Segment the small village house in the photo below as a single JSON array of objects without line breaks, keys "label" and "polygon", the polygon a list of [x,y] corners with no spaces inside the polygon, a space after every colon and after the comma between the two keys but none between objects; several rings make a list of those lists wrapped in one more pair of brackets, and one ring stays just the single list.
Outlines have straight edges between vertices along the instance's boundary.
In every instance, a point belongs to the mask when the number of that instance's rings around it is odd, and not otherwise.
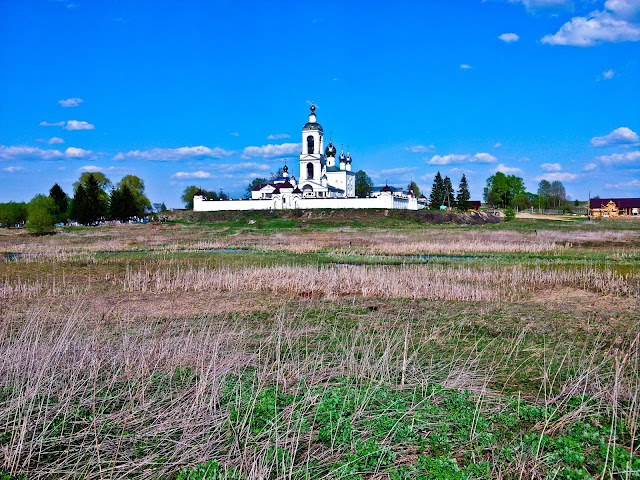
[{"label": "small village house", "polygon": [[640,198],[596,198],[589,201],[589,215],[595,217],[602,217],[607,218],[612,217],[635,216],[640,216]]}]

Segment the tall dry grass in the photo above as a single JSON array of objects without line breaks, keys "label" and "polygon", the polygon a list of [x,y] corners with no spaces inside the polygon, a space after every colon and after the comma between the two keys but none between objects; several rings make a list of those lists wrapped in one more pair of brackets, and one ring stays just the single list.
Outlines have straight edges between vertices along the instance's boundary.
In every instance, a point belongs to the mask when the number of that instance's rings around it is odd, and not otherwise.
[{"label": "tall dry grass", "polygon": [[467,301],[488,300],[513,300],[525,294],[560,286],[568,286],[611,295],[638,297],[640,290],[640,278],[634,275],[617,273],[613,271],[590,268],[548,269],[539,267],[515,266],[494,266],[472,267],[444,265],[370,266],[337,266],[305,266],[242,267],[238,268],[168,268],[164,267],[127,269],[122,286],[128,292],[216,291],[241,292],[262,292],[287,296],[341,297],[350,296],[393,298],[420,298]]},{"label": "tall dry grass", "polygon": [[[500,409],[503,401],[494,386],[519,371],[517,353],[537,354],[536,374],[542,379],[537,401],[551,410],[560,408],[574,394],[588,393],[590,400],[568,418],[549,415],[549,421],[534,429],[540,436],[597,413],[609,415],[635,433],[639,414],[638,339],[627,341],[621,349],[609,349],[597,338],[584,349],[568,344],[541,352],[527,352],[526,329],[516,333],[506,345],[473,343],[459,326],[410,323],[411,311],[401,314],[396,324],[371,322],[370,318],[350,327],[306,325],[303,313],[283,307],[266,329],[204,317],[197,322],[142,324],[132,330],[130,322],[87,323],[80,307],[64,321],[53,325],[38,314],[19,325],[0,324],[0,430],[2,434],[1,468],[33,479],[82,477],[87,480],[113,478],[151,479],[164,478],[182,466],[196,464],[212,458],[241,470],[253,478],[299,478],[312,461],[330,464],[339,452],[332,447],[314,444],[313,433],[302,427],[298,413],[313,410],[318,394],[301,394],[291,411],[285,411],[274,423],[258,431],[252,429],[249,416],[231,421],[242,395],[252,392],[243,405],[257,404],[264,389],[276,384],[284,391],[299,391],[297,381],[318,387],[334,385],[336,378],[352,377],[366,392],[358,398],[357,411],[365,411],[377,384],[415,390],[418,403],[428,384],[475,391],[478,408]],[[295,453],[294,461],[283,470],[267,453],[275,445]],[[230,374],[244,375],[251,371],[249,391],[239,382],[230,391],[223,389]],[[446,355],[441,347],[448,342],[458,345]],[[229,403],[222,402],[223,395],[238,399]]]}]

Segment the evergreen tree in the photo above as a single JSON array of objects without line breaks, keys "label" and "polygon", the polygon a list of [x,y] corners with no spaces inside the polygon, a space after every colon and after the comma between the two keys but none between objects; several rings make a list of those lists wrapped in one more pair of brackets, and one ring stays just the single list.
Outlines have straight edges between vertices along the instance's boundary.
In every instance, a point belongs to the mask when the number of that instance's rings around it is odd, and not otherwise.
[{"label": "evergreen tree", "polygon": [[444,199],[444,185],[443,180],[439,171],[438,171],[434,179],[429,199],[429,204],[431,209],[439,209],[443,203]]},{"label": "evergreen tree", "polygon": [[53,200],[56,208],[55,218],[56,222],[62,222],[66,221],[68,217],[68,213],[69,201],[67,194],[62,190],[60,186],[56,183],[50,190],[49,195]]},{"label": "evergreen tree", "polygon": [[138,216],[139,210],[139,206],[133,193],[126,184],[118,188],[113,189],[111,193],[109,205],[109,217],[116,220],[127,221],[133,217]]},{"label": "evergreen tree", "polygon": [[457,207],[460,211],[467,211],[470,206],[469,202],[470,198],[470,193],[468,188],[468,184],[465,175],[463,174],[460,182],[458,191],[456,199]]},{"label": "evergreen tree", "polygon": [[443,181],[443,204],[449,207],[455,207],[455,201],[454,190],[450,179],[447,175]]},{"label": "evergreen tree", "polygon": [[136,216],[140,217],[144,216],[145,212],[151,210],[151,203],[144,193],[145,186],[143,181],[139,177],[132,175],[126,175],[117,183],[116,188],[121,190],[126,186],[133,197],[133,203],[135,212],[132,216]]},{"label": "evergreen tree", "polygon": [[87,223],[87,216],[86,212],[87,204],[87,199],[85,189],[81,183],[77,188],[73,199],[71,203],[70,214],[70,218],[81,224]]},{"label": "evergreen tree", "polygon": [[87,179],[85,191],[86,197],[85,209],[86,221],[82,223],[91,223],[95,222],[106,215],[108,207],[108,201],[105,203],[102,197],[101,193],[104,193],[95,177],[91,173]]}]

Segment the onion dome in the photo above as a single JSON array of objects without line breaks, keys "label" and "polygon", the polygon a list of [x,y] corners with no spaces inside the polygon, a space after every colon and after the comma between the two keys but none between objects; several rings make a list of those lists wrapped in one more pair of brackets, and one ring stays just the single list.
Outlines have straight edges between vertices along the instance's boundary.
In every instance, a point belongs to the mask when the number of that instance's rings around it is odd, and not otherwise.
[{"label": "onion dome", "polygon": [[323,132],[323,128],[322,127],[319,123],[315,122],[308,122],[303,126],[303,131],[316,131]]},{"label": "onion dome", "polygon": [[285,164],[283,168],[283,172],[286,173],[288,172],[288,166]]},{"label": "onion dome", "polygon": [[202,189],[198,189],[194,196],[202,196],[206,198],[207,196],[207,195]]},{"label": "onion dome", "polygon": [[345,162],[347,161],[346,156],[345,156],[343,151],[342,151],[339,157],[339,161],[341,162]]},{"label": "onion dome", "polygon": [[381,189],[381,192],[388,192],[392,193],[393,191],[388,185],[384,185],[386,186]]},{"label": "onion dome", "polygon": [[352,162],[352,159],[349,153],[348,153],[346,158],[346,162],[349,164],[353,163]]},{"label": "onion dome", "polygon": [[335,147],[330,140],[329,144],[328,145],[325,150],[325,155],[329,157],[335,157],[336,153],[336,149]]}]

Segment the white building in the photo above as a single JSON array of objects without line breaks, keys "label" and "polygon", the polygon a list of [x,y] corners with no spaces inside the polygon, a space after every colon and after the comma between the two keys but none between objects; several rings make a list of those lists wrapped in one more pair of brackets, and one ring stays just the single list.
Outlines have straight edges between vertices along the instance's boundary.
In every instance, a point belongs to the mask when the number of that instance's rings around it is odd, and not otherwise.
[{"label": "white building", "polygon": [[367,198],[358,198],[355,194],[355,173],[351,170],[352,158],[348,152],[341,151],[336,165],[336,148],[331,142],[324,148],[324,134],[322,126],[317,122],[315,111],[316,107],[312,104],[309,120],[302,128],[302,151],[299,158],[300,172],[298,179],[289,175],[287,164],[283,168],[283,175],[267,183],[257,186],[251,193],[251,200],[208,200],[204,194],[195,194],[194,199],[194,211],[249,210],[335,208],[365,208],[408,209],[415,210],[426,207],[426,199],[417,199],[410,191],[407,195],[400,189],[393,189],[387,186],[377,189]]}]

